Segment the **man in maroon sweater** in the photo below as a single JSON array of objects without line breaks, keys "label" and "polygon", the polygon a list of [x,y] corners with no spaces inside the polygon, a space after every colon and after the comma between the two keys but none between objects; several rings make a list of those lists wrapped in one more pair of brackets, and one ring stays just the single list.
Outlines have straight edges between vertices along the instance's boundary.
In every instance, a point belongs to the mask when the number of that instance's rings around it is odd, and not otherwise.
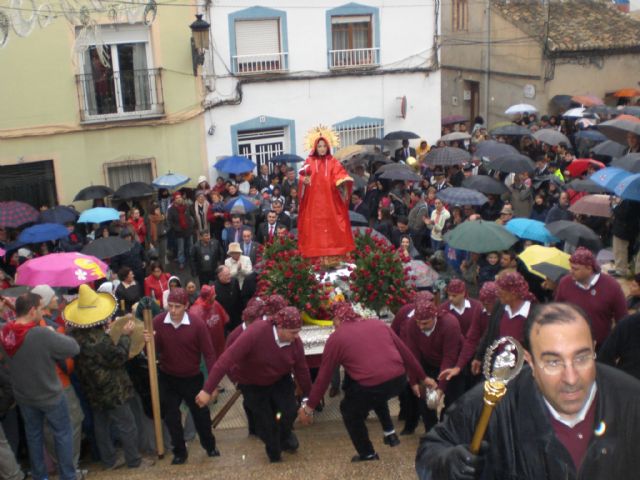
[{"label": "man in maroon sweater", "polygon": [[267,454],[271,462],[280,462],[282,450],[293,452],[298,449],[298,441],[292,429],[296,416],[297,404],[295,396],[295,385],[291,376],[293,372],[305,396],[312,388],[302,343],[299,337],[301,322],[298,310],[294,307],[286,307],[272,317],[272,321],[255,321],[228,347],[210,371],[208,378],[196,399],[197,404],[205,407],[213,397],[217,396],[217,386],[224,376],[231,373],[237,381],[247,406],[253,416],[257,434],[265,444]]},{"label": "man in maroon sweater", "polygon": [[443,303],[440,308],[454,315],[458,320],[462,334],[466,337],[469,330],[474,321],[481,315],[483,309],[481,304],[478,300],[472,299],[467,297],[466,287],[465,282],[459,279],[452,279],[447,286],[447,292],[448,300]]},{"label": "man in maroon sweater", "polygon": [[[434,382],[440,372],[454,366],[458,356],[463,339],[458,321],[454,316],[444,310],[438,311],[437,307],[431,302],[419,301],[416,305],[414,317],[408,320],[402,331],[401,338],[420,363],[430,380]],[[407,391],[406,403],[407,407],[405,428],[401,434],[412,434],[417,426],[419,415],[422,419],[427,433],[438,421],[436,411],[427,407],[425,401],[419,401]],[[448,381],[444,378],[439,380],[435,389],[438,396],[437,405],[446,392],[446,407],[452,402],[463,392],[454,385],[448,392]]]},{"label": "man in maroon sweater", "polygon": [[555,301],[572,303],[583,309],[590,318],[597,350],[608,337],[614,324],[628,314],[626,299],[620,286],[614,278],[602,272],[592,252],[580,246],[570,258],[570,274],[561,279],[556,290]]},{"label": "man in maroon sweater", "polygon": [[[203,382],[203,376],[200,370],[200,361],[203,356],[208,369],[212,367],[216,360],[215,353],[206,324],[199,318],[186,312],[189,296],[183,288],[175,288],[169,293],[168,300],[169,313],[164,312],[156,316],[153,320],[155,346],[159,362],[159,383],[164,420],[169,430],[173,447],[174,457],[171,464],[184,464],[188,457],[181,420],[180,404],[184,401],[191,412],[202,446],[210,457],[219,456],[212,430],[209,408],[196,405],[195,398]],[[145,331],[145,340],[150,341],[150,334]]]},{"label": "man in maroon sweater", "polygon": [[406,383],[407,371],[415,392],[419,395],[419,383],[428,382],[435,387],[435,381],[426,377],[422,369],[413,355],[395,333],[386,325],[378,319],[363,319],[354,312],[350,305],[344,302],[338,302],[332,306],[332,313],[335,330],[328,339],[325,345],[319,372],[308,399],[303,399],[303,403],[298,412],[298,419],[304,424],[311,424],[314,410],[319,403],[330,383],[334,370],[340,365],[344,366],[345,374],[344,389],[345,394],[340,404],[340,408],[346,428],[358,454],[352,458],[352,462],[375,460],[380,459],[370,440],[365,422],[370,411],[376,409],[401,392]]}]

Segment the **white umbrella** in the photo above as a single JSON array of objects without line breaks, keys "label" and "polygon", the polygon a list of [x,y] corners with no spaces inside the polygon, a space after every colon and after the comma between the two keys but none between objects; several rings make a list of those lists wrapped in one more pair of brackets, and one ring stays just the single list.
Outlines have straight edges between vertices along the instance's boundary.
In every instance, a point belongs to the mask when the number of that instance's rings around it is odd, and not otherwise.
[{"label": "white umbrella", "polygon": [[465,132],[454,132],[447,134],[440,138],[440,140],[446,142],[453,141],[466,140],[471,139],[471,135]]},{"label": "white umbrella", "polygon": [[565,117],[575,118],[579,118],[583,117],[585,112],[585,108],[581,107],[576,107],[578,108],[573,108],[566,111],[562,116]]},{"label": "white umbrella", "polygon": [[531,105],[527,104],[517,104],[509,107],[504,113],[508,115],[513,115],[523,113],[529,113],[538,112],[537,108]]}]

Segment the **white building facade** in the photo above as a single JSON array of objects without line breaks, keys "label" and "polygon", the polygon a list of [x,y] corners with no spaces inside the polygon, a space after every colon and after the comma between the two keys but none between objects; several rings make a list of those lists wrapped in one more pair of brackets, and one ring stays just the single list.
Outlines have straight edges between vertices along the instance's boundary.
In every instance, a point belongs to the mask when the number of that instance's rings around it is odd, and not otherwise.
[{"label": "white building facade", "polygon": [[259,165],[278,153],[293,153],[305,158],[308,154],[303,147],[306,131],[319,124],[331,126],[339,133],[343,147],[363,138],[379,137],[396,130],[414,131],[432,144],[440,135],[440,78],[434,46],[437,23],[435,2],[423,0],[407,0],[399,2],[372,0],[365,4],[325,0],[322,5],[292,0],[264,0],[259,6],[242,0],[219,0],[206,12],[211,26],[211,48],[204,67],[205,82],[208,90],[206,101],[206,143],[210,177],[214,180],[217,173],[212,166],[222,157],[232,154],[246,155]]}]

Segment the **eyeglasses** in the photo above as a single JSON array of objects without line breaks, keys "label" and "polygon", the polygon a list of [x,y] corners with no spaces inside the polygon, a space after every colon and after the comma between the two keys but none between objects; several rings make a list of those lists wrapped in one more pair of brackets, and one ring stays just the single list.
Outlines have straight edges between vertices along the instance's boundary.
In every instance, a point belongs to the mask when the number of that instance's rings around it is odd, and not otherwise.
[{"label": "eyeglasses", "polygon": [[[559,375],[565,370],[566,364],[563,360],[557,359],[550,360],[546,360],[537,364],[547,375]],[[596,358],[596,352],[590,352],[578,355],[571,361],[573,368],[579,371],[585,370],[592,365]]]}]

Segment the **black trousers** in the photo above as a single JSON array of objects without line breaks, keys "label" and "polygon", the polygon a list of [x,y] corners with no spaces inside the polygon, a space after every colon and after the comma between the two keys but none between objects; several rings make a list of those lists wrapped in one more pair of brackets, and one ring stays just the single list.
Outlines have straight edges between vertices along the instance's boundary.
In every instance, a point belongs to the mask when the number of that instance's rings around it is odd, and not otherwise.
[{"label": "black trousers", "polygon": [[340,404],[340,408],[344,423],[354,446],[360,456],[365,456],[376,453],[370,440],[365,422],[370,411],[374,410],[379,417],[385,431],[390,431],[393,427],[389,413],[387,401],[391,398],[400,394],[406,384],[405,374],[375,386],[366,387],[351,379],[345,378],[344,390],[345,394]]},{"label": "black trousers", "polygon": [[295,385],[290,374],[286,375],[275,383],[267,386],[251,385],[238,385],[244,397],[244,404],[252,415],[256,434],[265,444],[266,452],[270,459],[280,459],[282,448],[291,435],[293,424],[296,418],[298,405],[295,396]]},{"label": "black trousers", "polygon": [[210,271],[212,272],[198,272],[198,276],[200,287],[211,284],[215,281],[216,277],[215,271]]},{"label": "black trousers", "polygon": [[207,451],[214,449],[216,444],[212,431],[210,412],[208,407],[199,407],[195,402],[195,398],[202,388],[204,379],[201,373],[193,377],[176,377],[159,371],[159,383],[163,416],[171,437],[174,455],[183,456],[187,453],[181,416],[180,407],[181,401],[185,402],[191,412],[200,441],[201,446]]}]

